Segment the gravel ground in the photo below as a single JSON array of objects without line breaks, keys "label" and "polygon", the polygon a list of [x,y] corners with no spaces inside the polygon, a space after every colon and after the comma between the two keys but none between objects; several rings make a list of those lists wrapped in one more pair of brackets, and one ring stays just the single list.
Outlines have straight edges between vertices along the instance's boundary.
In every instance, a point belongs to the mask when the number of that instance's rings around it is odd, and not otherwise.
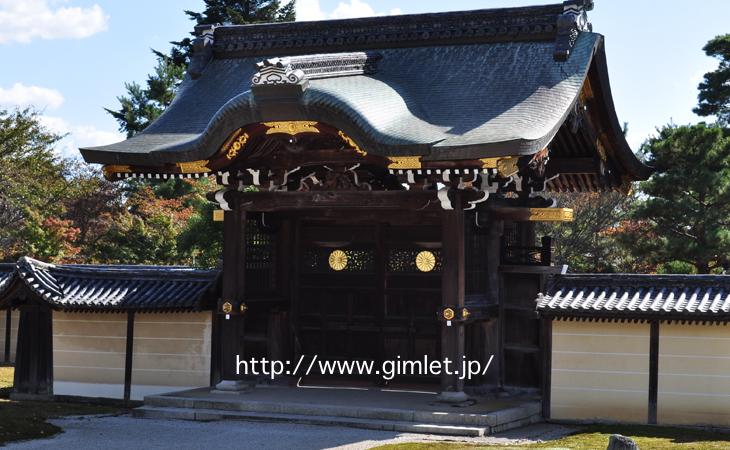
[{"label": "gravel ground", "polygon": [[[64,429],[64,433],[48,439],[23,442],[7,445],[12,449],[52,449],[56,450],[109,449],[164,449],[173,448],[177,450],[210,448],[223,449],[245,448],[250,449],[280,449],[284,448],[311,449],[337,448],[344,449],[367,449],[378,445],[411,441],[450,440],[446,437],[333,427],[325,427],[286,423],[228,421],[207,423],[184,421],[137,419],[127,416],[108,417],[64,418],[50,421]],[[514,430],[495,437],[463,439],[458,440],[473,443],[493,443],[517,445],[539,440],[554,439],[569,433],[570,429],[554,425],[540,424],[518,430]]]}]

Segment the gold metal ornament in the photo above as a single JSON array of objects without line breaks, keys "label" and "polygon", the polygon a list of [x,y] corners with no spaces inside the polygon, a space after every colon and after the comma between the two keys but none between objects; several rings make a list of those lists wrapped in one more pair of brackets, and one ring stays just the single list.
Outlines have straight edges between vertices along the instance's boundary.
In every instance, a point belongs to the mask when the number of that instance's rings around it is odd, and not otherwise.
[{"label": "gold metal ornament", "polygon": [[519,157],[506,157],[498,160],[497,165],[497,170],[500,176],[504,177],[508,177],[513,175],[519,171],[518,165]]},{"label": "gold metal ornament", "polygon": [[347,254],[343,251],[338,249],[331,252],[329,256],[328,261],[330,268],[335,271],[342,271],[347,267],[348,263],[348,258]]},{"label": "gold metal ornament", "polygon": [[574,219],[574,213],[573,209],[567,208],[530,208],[529,211],[530,212],[529,221],[546,222],[572,222]]},{"label": "gold metal ornament", "polygon": [[229,302],[225,302],[222,306],[222,310],[225,314],[229,314],[231,313],[233,309],[233,305]]},{"label": "gold metal ornament", "polygon": [[463,308],[462,311],[462,319],[466,320],[471,314],[471,313],[467,308]]},{"label": "gold metal ornament", "polygon": [[389,169],[422,169],[421,156],[406,156],[404,157],[388,157],[390,163],[388,166]]},{"label": "gold metal ornament", "polygon": [[270,128],[266,132],[267,135],[280,133],[294,136],[301,133],[320,133],[320,130],[315,126],[319,123],[315,121],[279,121],[275,122],[265,122],[262,124]]},{"label": "gold metal ornament", "polygon": [[178,163],[181,173],[187,174],[192,173],[208,173],[212,170],[206,166],[210,162],[206,160],[198,160],[200,161],[182,162]]},{"label": "gold metal ornament", "polygon": [[338,134],[343,141],[345,141],[351,148],[355,150],[355,152],[363,156],[367,156],[367,152],[363,151],[357,144],[354,140],[341,131],[338,131]]},{"label": "gold metal ornament", "polygon": [[247,133],[241,133],[227,148],[226,153],[226,157],[228,160],[232,160],[236,158],[241,150],[245,145],[248,141],[250,137]]},{"label": "gold metal ornament", "polygon": [[455,313],[453,309],[451,308],[447,308],[443,310],[443,318],[448,321],[453,320],[455,316]]},{"label": "gold metal ornament", "polygon": [[415,262],[417,269],[422,272],[430,272],[435,269],[436,263],[436,258],[434,254],[430,251],[425,250],[420,252],[416,255]]},{"label": "gold metal ornament", "polygon": [[132,168],[128,165],[107,165],[103,167],[103,171],[104,175],[108,178],[112,178],[112,175],[124,173],[132,173]]},{"label": "gold metal ornament", "polygon": [[248,308],[248,306],[244,303],[243,302],[240,306],[240,310],[241,314],[245,314],[247,312]]},{"label": "gold metal ornament", "polygon": [[497,157],[492,157],[494,158],[483,158],[479,160],[482,164],[482,168],[486,168],[497,169],[498,161],[501,159]]}]

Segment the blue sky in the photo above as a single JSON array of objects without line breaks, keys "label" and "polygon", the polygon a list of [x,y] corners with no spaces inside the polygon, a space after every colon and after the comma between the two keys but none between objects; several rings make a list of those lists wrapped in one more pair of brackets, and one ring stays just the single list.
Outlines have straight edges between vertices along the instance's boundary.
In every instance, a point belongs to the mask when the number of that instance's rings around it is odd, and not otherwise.
[{"label": "blue sky", "polygon": [[[0,0],[0,54],[4,70],[0,71],[0,107],[31,104],[42,109],[48,127],[71,134],[62,145],[63,154],[74,155],[77,146],[106,144],[122,138],[116,123],[102,108],[117,106],[116,96],[124,93],[124,82],[143,82],[155,63],[151,48],[168,50],[168,41],[180,39],[192,30],[192,24],[182,12],[186,9],[202,11],[203,0],[102,1],[84,0]],[[611,82],[619,119],[629,123],[629,142],[635,148],[659,126],[670,121],[680,124],[701,120],[691,112],[696,103],[697,87],[704,73],[717,67],[716,61],[705,56],[701,49],[711,37],[730,32],[730,0],[705,0],[701,2],[686,0],[597,0],[595,9],[588,14],[595,31],[605,35]],[[298,0],[298,19],[342,18],[367,15],[430,12],[541,4],[551,1],[493,0],[410,1],[398,0]]]}]

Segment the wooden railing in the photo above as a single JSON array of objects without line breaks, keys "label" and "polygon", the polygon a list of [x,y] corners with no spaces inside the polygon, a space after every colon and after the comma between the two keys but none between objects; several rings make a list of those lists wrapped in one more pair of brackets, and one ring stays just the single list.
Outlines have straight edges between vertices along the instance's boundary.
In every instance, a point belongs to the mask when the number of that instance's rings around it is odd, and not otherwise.
[{"label": "wooden railing", "polygon": [[501,243],[501,264],[510,265],[536,265],[547,266],[551,265],[552,251],[552,238],[548,236],[544,236],[541,240],[541,246],[522,246],[512,245],[503,240]]}]

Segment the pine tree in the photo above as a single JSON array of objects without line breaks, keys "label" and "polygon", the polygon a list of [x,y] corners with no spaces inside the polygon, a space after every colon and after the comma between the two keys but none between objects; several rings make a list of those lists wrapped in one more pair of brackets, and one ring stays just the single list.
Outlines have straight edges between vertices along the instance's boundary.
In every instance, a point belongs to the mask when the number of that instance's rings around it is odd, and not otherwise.
[{"label": "pine tree", "polygon": [[694,109],[695,113],[702,116],[716,116],[721,124],[730,126],[730,34],[718,36],[707,43],[703,49],[708,56],[718,58],[720,62],[717,69],[704,75],[704,79],[699,86],[699,103],[698,107]]},{"label": "pine tree", "polygon": [[[134,82],[125,84],[126,94],[118,97],[120,109],[116,110],[105,108],[119,123],[119,129],[130,137],[142,131],[162,113],[174,98],[176,90],[183,78],[192,49],[193,37],[186,37],[179,41],[171,42],[172,46],[168,54],[153,50],[158,60],[153,74],[149,75],[144,87]],[[205,8],[203,12],[184,11],[186,15],[197,25],[212,24],[242,24],[291,21],[295,19],[294,0],[282,5],[281,0],[246,0],[242,1],[226,0],[204,0]]]},{"label": "pine tree", "polygon": [[[96,243],[92,259],[102,262],[151,263],[174,264],[184,263],[208,266],[215,265],[221,251],[222,235],[221,225],[212,221],[213,205],[206,200],[205,193],[215,187],[207,179],[194,185],[180,179],[150,185],[146,182],[128,183],[126,187],[128,203],[136,199],[143,198],[164,214],[144,214],[134,207]],[[130,137],[142,131],[170,105],[184,76],[192,50],[193,39],[192,35],[173,43],[168,53],[152,50],[157,57],[157,65],[143,86],[135,82],[125,84],[126,94],[118,97],[119,110],[105,109],[119,122],[119,129]],[[196,25],[213,24],[242,24],[290,21],[295,19],[294,0],[284,4],[279,0],[204,0],[205,8],[202,12],[184,11]],[[169,216],[178,218],[174,220],[164,219]]]},{"label": "pine tree", "polygon": [[642,183],[640,199],[634,213],[634,219],[643,225],[625,236],[625,242],[630,245],[635,253],[656,264],[665,266],[665,271],[688,270],[701,274],[726,270],[730,267],[730,141],[730,131],[719,126],[702,123],[695,125],[680,126],[670,125],[659,130],[659,135],[648,140],[643,148],[649,157],[647,163],[658,171],[647,181]]}]

